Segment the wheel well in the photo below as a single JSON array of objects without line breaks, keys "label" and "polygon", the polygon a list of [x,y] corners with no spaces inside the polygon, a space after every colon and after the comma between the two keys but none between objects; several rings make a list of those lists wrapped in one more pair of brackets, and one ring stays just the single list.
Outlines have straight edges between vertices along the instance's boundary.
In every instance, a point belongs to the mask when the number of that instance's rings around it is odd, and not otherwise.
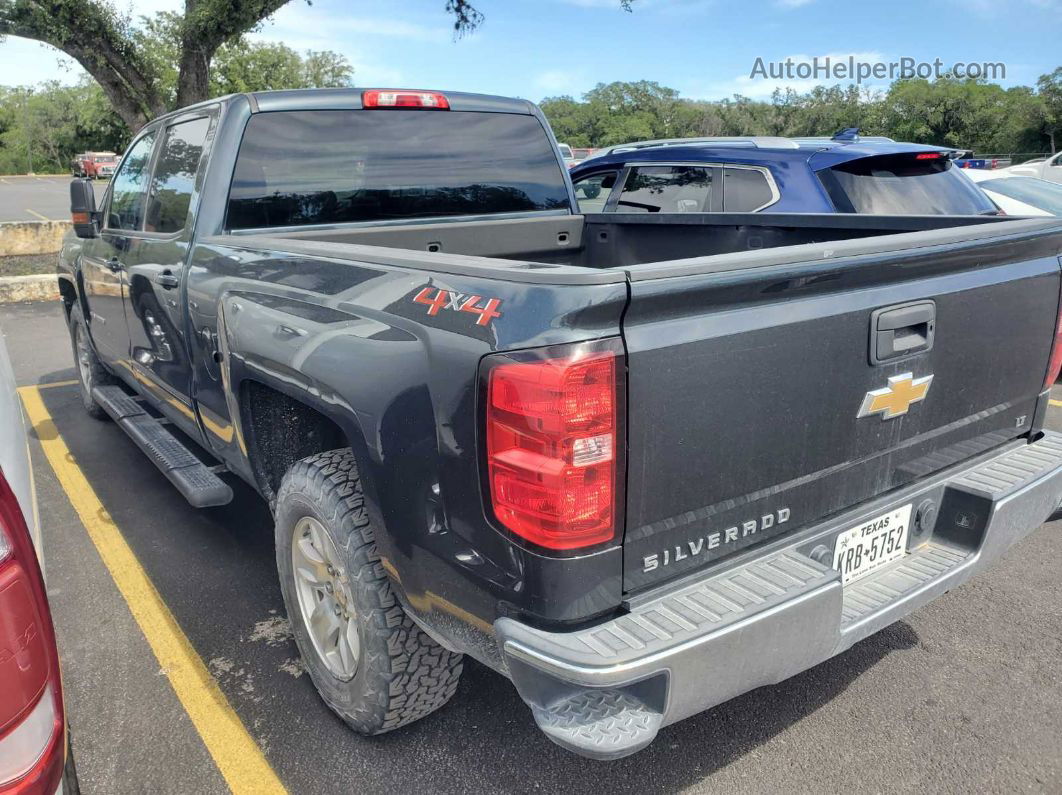
[{"label": "wheel well", "polygon": [[58,281],[60,295],[63,303],[65,315],[68,322],[71,310],[74,304],[77,300],[77,293],[72,283],[62,277]]},{"label": "wheel well", "polygon": [[348,439],[340,426],[321,412],[277,390],[256,381],[245,381],[241,390],[241,413],[248,457],[260,489],[269,501],[273,502],[283,477],[292,464],[301,459],[321,452],[350,446]]}]

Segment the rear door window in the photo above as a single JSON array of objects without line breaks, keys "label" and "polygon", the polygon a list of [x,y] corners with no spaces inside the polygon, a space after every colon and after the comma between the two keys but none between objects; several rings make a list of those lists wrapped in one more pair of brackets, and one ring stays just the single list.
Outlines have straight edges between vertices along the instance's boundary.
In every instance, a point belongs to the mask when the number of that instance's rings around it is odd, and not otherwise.
[{"label": "rear door window", "polygon": [[290,111],[255,114],[248,123],[238,155],[228,203],[228,227],[234,229],[545,211],[571,211],[564,173],[551,142],[537,117],[506,113],[406,110],[358,110],[354,111]]},{"label": "rear door window", "polygon": [[819,172],[819,177],[839,212],[875,214],[919,215],[952,214],[959,215],[992,214],[998,211],[985,194],[959,172],[946,157],[918,157],[919,152],[861,158]]},{"label": "rear door window", "polygon": [[758,169],[727,167],[723,169],[723,208],[725,212],[755,212],[765,208],[777,199],[766,174]]},{"label": "rear door window", "polygon": [[164,144],[156,164],[151,182],[146,216],[145,231],[171,234],[184,228],[210,121],[207,116],[167,127]]},{"label": "rear door window", "polygon": [[616,206],[616,212],[676,213],[683,212],[711,212],[714,169],[707,167],[677,166],[638,166],[631,168]]},{"label": "rear door window", "polygon": [[617,180],[618,171],[610,171],[586,176],[573,183],[580,212],[585,213],[598,213],[603,212]]}]

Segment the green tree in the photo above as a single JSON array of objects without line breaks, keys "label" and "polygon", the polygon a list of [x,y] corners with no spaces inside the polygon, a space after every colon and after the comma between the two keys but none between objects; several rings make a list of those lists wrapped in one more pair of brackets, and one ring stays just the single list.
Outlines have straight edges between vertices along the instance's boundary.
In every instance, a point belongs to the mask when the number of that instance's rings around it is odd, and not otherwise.
[{"label": "green tree", "polygon": [[[101,87],[87,75],[76,86],[64,86],[54,82],[13,89],[0,88],[0,173],[20,173],[28,171],[65,171],[74,154],[86,150],[122,151],[130,138],[130,130],[113,108]],[[352,71],[344,56],[329,52],[309,52],[302,56],[284,45],[254,43],[241,36],[219,48],[211,75],[211,94],[217,95],[235,92],[273,89],[341,86],[349,84]],[[176,103],[177,62],[175,41],[165,35],[168,28],[157,19],[140,32],[144,53],[150,58],[159,80],[156,89],[169,107]]]},{"label": "green tree", "polygon": [[[100,85],[112,106],[133,132],[171,106],[184,106],[210,97],[210,66],[222,46],[252,31],[290,0],[185,0],[183,14],[171,14],[175,45],[161,62],[177,64],[173,81],[159,71],[160,56],[144,51],[142,31],[127,14],[120,12],[112,0],[0,0],[0,36],[11,35],[48,43],[75,59]],[[475,27],[482,21],[482,15],[466,0],[446,0],[446,9],[451,13],[457,34]],[[313,60],[317,74],[327,74],[331,63]]]},{"label": "green tree", "polygon": [[32,88],[0,88],[0,173],[51,172],[66,171],[75,152],[86,150],[120,150],[128,134],[124,125],[110,107],[101,89],[90,79],[86,78],[75,86],[64,86],[56,82],[43,83]]},{"label": "green tree", "polygon": [[1062,67],[1039,79],[1037,87],[1019,86],[1006,89],[983,81],[953,79],[896,81],[883,93],[851,86],[817,86],[804,94],[792,90],[776,91],[767,102],[738,95],[716,102],[684,100],[675,90],[646,81],[599,84],[579,101],[569,96],[546,98],[541,105],[560,139],[578,146],[606,146],[639,139],[700,136],[829,136],[846,127],[858,127],[865,135],[886,135],[899,140],[974,149],[982,153],[1039,152],[1050,146],[1053,151],[1062,132]]},{"label": "green tree", "polygon": [[1062,65],[1050,73],[1040,76],[1037,85],[1037,89],[1041,102],[1038,112],[1038,121],[1042,131],[1048,138],[1051,152],[1057,151],[1058,144],[1062,138]]},{"label": "green tree", "polygon": [[[209,96],[215,96],[240,92],[297,88],[340,87],[349,85],[353,74],[352,67],[343,55],[328,51],[308,51],[304,57],[284,44],[253,42],[243,35],[225,43],[218,48],[211,65]],[[171,12],[161,12],[152,18],[143,17],[141,26],[133,33],[140,50],[150,62],[152,72],[157,76],[156,88],[167,107],[180,107],[177,101],[181,26],[181,16]]]}]

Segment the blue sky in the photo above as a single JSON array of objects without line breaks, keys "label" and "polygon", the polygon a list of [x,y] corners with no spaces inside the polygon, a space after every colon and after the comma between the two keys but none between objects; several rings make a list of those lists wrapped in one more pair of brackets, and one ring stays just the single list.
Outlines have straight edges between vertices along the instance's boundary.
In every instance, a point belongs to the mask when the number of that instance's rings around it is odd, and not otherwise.
[{"label": "blue sky", "polygon": [[[561,93],[578,96],[601,81],[649,79],[677,89],[686,97],[717,99],[736,93],[765,98],[779,84],[805,90],[818,80],[750,80],[748,76],[758,56],[768,61],[854,54],[858,60],[890,62],[906,56],[925,61],[1004,62],[1008,71],[1004,85],[1033,84],[1038,76],[1062,64],[1059,24],[1062,19],[1062,0],[893,0],[868,4],[831,0],[634,0],[633,13],[622,12],[618,0],[480,0],[474,3],[487,17],[478,32],[454,42],[442,0],[314,0],[312,5],[293,0],[255,35],[260,39],[281,41],[297,49],[331,49],[343,53],[354,64],[356,85],[435,88],[521,96],[534,100]],[[54,49],[11,37],[0,46],[0,83],[17,84],[56,78],[71,83],[80,72],[72,62],[63,63]],[[137,0],[135,14],[182,7],[181,0]],[[870,88],[885,86],[870,80]]]}]

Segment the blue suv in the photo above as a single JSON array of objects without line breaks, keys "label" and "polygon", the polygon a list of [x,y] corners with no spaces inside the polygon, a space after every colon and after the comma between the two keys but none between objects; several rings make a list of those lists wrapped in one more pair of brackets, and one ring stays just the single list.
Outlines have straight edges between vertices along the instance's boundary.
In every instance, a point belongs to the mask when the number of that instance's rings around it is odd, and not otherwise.
[{"label": "blue suv", "polygon": [[572,168],[570,173],[581,212],[690,213],[723,212],[740,213],[850,213],[916,215],[997,214],[997,207],[950,162],[948,149],[879,139],[862,139],[850,129],[832,138],[800,139],[761,137],[681,140],[635,143],[613,148]]}]

